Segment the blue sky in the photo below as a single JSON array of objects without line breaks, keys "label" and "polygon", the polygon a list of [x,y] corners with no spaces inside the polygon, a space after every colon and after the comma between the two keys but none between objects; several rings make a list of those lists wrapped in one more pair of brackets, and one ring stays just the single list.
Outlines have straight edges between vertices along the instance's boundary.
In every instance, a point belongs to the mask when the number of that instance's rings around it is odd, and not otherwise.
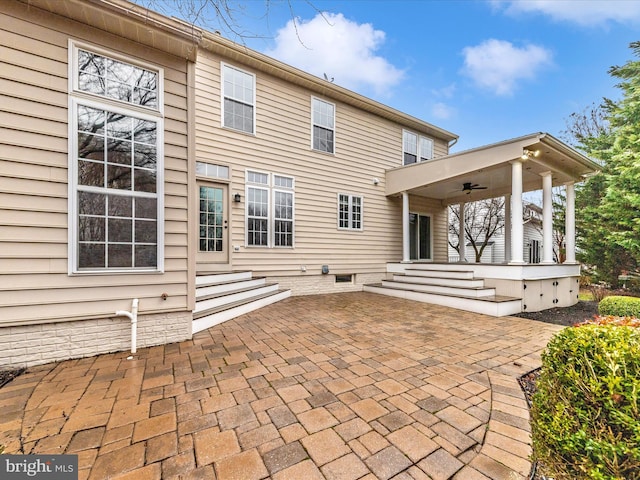
[{"label": "blue sky", "polygon": [[[640,1],[630,0],[588,1],[574,0],[466,1],[298,0],[286,1],[238,0],[234,19],[248,32],[263,37],[242,39],[247,46],[321,77],[326,73],[335,83],[458,134],[460,139],[453,152],[540,131],[559,136],[569,115],[605,97],[616,99],[619,93],[607,71],[613,65],[620,65],[632,58],[629,43],[640,39]],[[220,26],[223,36],[239,41],[231,31]]]}]

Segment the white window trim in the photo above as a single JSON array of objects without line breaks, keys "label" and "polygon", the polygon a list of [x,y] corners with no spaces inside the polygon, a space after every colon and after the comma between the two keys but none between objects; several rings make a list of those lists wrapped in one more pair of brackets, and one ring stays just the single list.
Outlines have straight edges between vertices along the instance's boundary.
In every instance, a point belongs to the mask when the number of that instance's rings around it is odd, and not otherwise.
[{"label": "white window trim", "polygon": [[435,144],[433,138],[418,134],[416,132],[405,129],[403,129],[402,134],[402,156],[401,160],[403,166],[412,164],[405,164],[404,154],[406,153],[405,146],[405,135],[408,133],[416,136],[416,163],[420,163],[422,161],[421,148],[421,139],[425,139],[430,141],[431,145],[431,157],[424,161],[431,160],[434,158],[434,148]]},{"label": "white window trim", "polygon": [[[323,99],[318,97],[312,96],[310,104],[311,108],[311,116],[310,129],[311,133],[310,140],[310,146],[312,151],[316,152],[329,155],[335,155],[336,151],[337,138],[336,127],[336,104]],[[331,152],[320,150],[314,148],[314,128],[316,125],[314,121],[314,100],[328,104],[333,106],[333,148]],[[327,128],[321,125],[317,125],[322,128]]]},{"label": "white window trim", "polygon": [[[220,62],[220,113],[221,111],[220,119],[221,127],[229,130],[247,135],[257,136],[256,114],[257,108],[257,76],[253,73],[226,62]],[[249,132],[231,127],[225,125],[224,118],[225,111],[224,106],[225,95],[224,88],[224,68],[225,66],[249,75],[253,78],[253,96],[251,105],[253,108],[253,131]],[[240,100],[231,99],[238,102]]]},{"label": "white window trim", "polygon": [[[68,43],[68,205],[68,272],[69,276],[156,273],[164,273],[164,115],[164,72],[162,68],[97,47],[70,39]],[[155,121],[157,125],[156,140],[157,155],[156,162],[157,234],[157,264],[155,268],[131,269],[105,268],[96,270],[78,269],[78,220],[77,189],[78,160],[76,156],[77,146],[77,105],[109,110],[145,120]],[[78,48],[157,72],[158,100],[158,108],[152,108],[128,103],[78,90],[77,60],[78,56]]]},{"label": "white window trim", "polygon": [[[273,248],[284,249],[290,249],[295,248],[295,193],[294,188],[290,189],[285,188],[281,187],[277,187],[273,186],[271,190],[271,199],[272,221],[270,225],[271,229],[270,235],[272,242]],[[277,220],[275,216],[275,196],[276,192],[292,194],[292,216],[291,220],[292,224],[292,246],[280,245],[275,245],[275,221]]]},{"label": "white window trim", "polygon": [[[295,190],[295,177],[288,175],[263,171],[255,169],[245,169],[245,208],[244,217],[245,247],[250,249],[257,248],[266,248],[291,249],[295,248],[295,223],[296,213],[295,205],[296,201]],[[267,219],[268,225],[267,245],[250,245],[248,241],[248,197],[249,188],[264,190],[268,192],[268,215]],[[292,206],[293,210],[292,215],[292,246],[275,246],[275,192],[291,193],[293,197]],[[250,182],[246,180],[249,172],[254,172],[260,174],[267,175],[267,184]],[[275,176],[292,179],[292,186],[290,189],[285,187],[275,186]]]},{"label": "white window trim", "polygon": [[[337,201],[337,208],[336,212],[337,214],[336,221],[337,229],[341,231],[356,231],[356,232],[364,230],[364,195],[352,194],[343,192],[339,192],[336,197]],[[347,196],[349,199],[349,211],[348,209],[349,217],[348,216],[349,223],[349,227],[340,227],[340,195]],[[353,221],[352,216],[353,213],[352,208],[353,197],[356,197],[360,199],[360,228],[355,228],[351,226]]]}]

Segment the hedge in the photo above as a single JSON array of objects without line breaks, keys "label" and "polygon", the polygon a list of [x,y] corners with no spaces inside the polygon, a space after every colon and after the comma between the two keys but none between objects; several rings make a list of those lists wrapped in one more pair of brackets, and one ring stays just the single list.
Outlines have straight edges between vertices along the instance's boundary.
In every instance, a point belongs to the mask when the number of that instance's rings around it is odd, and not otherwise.
[{"label": "hedge", "polygon": [[640,298],[624,296],[608,296],[601,300],[598,305],[598,311],[600,315],[609,315],[625,317],[625,316],[636,317],[640,317]]},{"label": "hedge", "polygon": [[621,326],[584,325],[577,327],[564,329],[552,338],[542,356],[542,369],[532,403],[531,418],[534,459],[542,462],[547,474],[557,480],[595,479],[600,480],[640,480],[640,411],[639,407],[640,385],[640,328]]}]

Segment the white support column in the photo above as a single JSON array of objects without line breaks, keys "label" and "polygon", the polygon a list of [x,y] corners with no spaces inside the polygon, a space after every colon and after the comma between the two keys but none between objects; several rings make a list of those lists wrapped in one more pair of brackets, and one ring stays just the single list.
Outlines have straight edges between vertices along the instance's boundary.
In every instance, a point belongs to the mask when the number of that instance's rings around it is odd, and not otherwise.
[{"label": "white support column", "polygon": [[409,200],[409,196],[407,192],[402,192],[402,244],[403,256],[402,263],[410,263],[410,223]]},{"label": "white support column", "polygon": [[466,203],[462,201],[459,205],[459,262],[466,262],[466,247],[465,224],[465,209]]},{"label": "white support column", "polygon": [[566,255],[565,263],[570,264],[576,264],[575,239],[575,191],[574,182],[568,182],[565,184],[566,188],[566,200],[565,223],[565,233]]},{"label": "white support column", "polygon": [[541,264],[553,264],[553,219],[552,196],[552,173],[549,171],[541,173],[543,190],[543,254]]},{"label": "white support column", "polygon": [[504,262],[511,262],[511,221],[512,223],[511,214],[511,195],[507,193],[504,197],[505,213],[505,228],[504,251]]},{"label": "white support column", "polygon": [[511,174],[512,178],[511,209],[512,218],[511,227],[511,257],[510,264],[524,264],[524,238],[523,215],[523,208],[522,197],[523,189],[522,160],[515,160],[511,162],[512,166],[512,170]]}]

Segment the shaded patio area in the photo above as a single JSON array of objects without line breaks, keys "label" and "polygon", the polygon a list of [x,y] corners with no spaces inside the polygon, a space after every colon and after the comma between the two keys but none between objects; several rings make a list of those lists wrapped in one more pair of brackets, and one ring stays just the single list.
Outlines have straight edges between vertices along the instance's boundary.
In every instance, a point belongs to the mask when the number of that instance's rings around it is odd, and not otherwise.
[{"label": "shaded patio area", "polygon": [[0,390],[0,442],[8,453],[78,453],[81,479],[323,479],[525,479],[530,469],[528,411],[516,377],[540,365],[539,353],[558,326],[512,317],[498,318],[364,292],[291,298],[201,332],[190,341],[139,350],[131,361],[124,352],[35,367]]}]

